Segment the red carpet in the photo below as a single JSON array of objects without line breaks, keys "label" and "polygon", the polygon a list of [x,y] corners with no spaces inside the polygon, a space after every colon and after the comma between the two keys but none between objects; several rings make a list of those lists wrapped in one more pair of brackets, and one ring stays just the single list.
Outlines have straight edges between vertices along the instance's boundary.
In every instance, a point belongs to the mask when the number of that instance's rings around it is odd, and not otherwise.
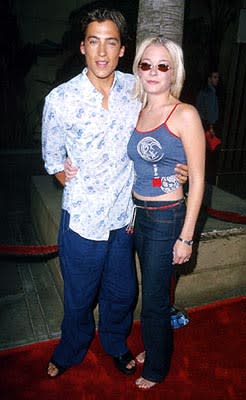
[{"label": "red carpet", "polygon": [[[0,376],[0,400],[105,400],[109,399],[126,400],[143,400],[147,399],[180,400],[246,400],[246,376],[245,372],[246,346],[244,327],[246,296],[234,299],[221,301],[189,310],[191,321],[186,327],[174,331],[175,348],[171,370],[166,380],[150,391],[144,392],[135,388],[134,382],[141,372],[140,366],[135,376],[126,377],[114,369],[111,358],[105,355],[102,350],[98,339],[94,340],[85,360],[81,365],[72,368],[59,378],[53,379],[48,378],[46,374],[47,363],[55,345],[56,341],[54,340],[1,351],[0,356],[1,371]],[[129,341],[129,345],[135,354],[142,350],[139,327],[139,323],[135,322]]]}]

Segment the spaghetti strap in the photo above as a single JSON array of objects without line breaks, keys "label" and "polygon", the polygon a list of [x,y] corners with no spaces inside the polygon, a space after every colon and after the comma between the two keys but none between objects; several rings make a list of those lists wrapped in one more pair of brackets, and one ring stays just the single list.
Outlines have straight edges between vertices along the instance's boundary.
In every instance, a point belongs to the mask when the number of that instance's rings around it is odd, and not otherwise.
[{"label": "spaghetti strap", "polygon": [[174,107],[173,107],[171,111],[164,122],[164,126],[165,125],[175,110],[178,105],[183,104],[181,103],[176,103]]}]

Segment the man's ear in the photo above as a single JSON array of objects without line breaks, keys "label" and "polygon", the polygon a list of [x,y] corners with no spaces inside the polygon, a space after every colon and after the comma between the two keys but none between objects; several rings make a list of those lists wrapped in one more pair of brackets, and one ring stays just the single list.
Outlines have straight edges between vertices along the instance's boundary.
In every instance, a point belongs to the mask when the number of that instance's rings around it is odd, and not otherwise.
[{"label": "man's ear", "polygon": [[125,52],[125,46],[121,46],[119,54],[119,57],[123,57]]},{"label": "man's ear", "polygon": [[84,42],[83,40],[80,44],[80,50],[81,54],[85,55],[85,49]]}]

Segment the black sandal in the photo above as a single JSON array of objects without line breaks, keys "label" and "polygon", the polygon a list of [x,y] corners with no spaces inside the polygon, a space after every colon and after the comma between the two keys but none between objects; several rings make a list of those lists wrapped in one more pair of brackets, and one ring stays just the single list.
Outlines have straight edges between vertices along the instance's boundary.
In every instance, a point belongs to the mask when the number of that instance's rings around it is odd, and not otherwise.
[{"label": "black sandal", "polygon": [[131,352],[129,350],[128,352],[118,357],[113,357],[114,362],[117,369],[121,372],[125,374],[130,375],[136,372],[136,364],[130,368],[127,368],[127,365],[132,361],[136,362],[135,361],[134,358]]},{"label": "black sandal", "polygon": [[67,369],[66,367],[63,367],[58,364],[52,359],[51,359],[49,363],[53,364],[54,366],[57,370],[58,371],[56,375],[53,376],[49,374],[47,375],[51,378],[55,378],[63,374]]}]

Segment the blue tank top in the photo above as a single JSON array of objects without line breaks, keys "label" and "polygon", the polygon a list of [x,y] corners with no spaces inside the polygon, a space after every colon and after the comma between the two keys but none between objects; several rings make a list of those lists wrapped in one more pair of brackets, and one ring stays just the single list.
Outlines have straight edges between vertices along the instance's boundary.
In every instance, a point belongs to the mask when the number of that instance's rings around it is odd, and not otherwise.
[{"label": "blue tank top", "polygon": [[167,122],[179,103],[174,106],[164,123],[152,130],[151,131],[141,132],[135,129],[132,134],[128,144],[128,154],[130,159],[134,161],[135,175],[135,179],[133,189],[135,192],[143,196],[156,196],[166,194],[175,190],[181,185],[177,180],[175,176],[175,167],[177,163],[187,163],[183,145],[181,139],[169,130],[167,126]]}]

